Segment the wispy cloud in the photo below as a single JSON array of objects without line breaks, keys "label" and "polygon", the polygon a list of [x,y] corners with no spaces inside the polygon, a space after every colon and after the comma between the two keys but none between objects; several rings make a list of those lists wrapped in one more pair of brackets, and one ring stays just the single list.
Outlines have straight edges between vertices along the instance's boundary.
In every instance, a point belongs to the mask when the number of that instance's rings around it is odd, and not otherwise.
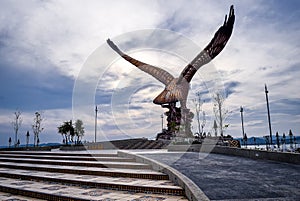
[{"label": "wispy cloud", "polygon": [[[226,1],[133,1],[129,2],[117,1],[39,1],[0,1],[0,111],[0,134],[1,144],[5,144],[12,129],[9,123],[11,115],[17,107],[23,111],[25,121],[21,133],[29,129],[35,110],[43,110],[47,117],[44,141],[55,141],[60,136],[56,133],[57,125],[72,118],[83,118],[87,130],[86,139],[91,141],[93,137],[94,121],[94,104],[101,106],[98,123],[105,135],[112,139],[131,137],[153,137],[161,128],[160,116],[165,110],[152,103],[152,99],[163,89],[163,85],[120,58],[105,44],[106,38],[114,38],[116,43],[130,55],[143,61],[164,68],[177,77],[186,64],[193,59],[210,40],[228,12],[230,4]],[[227,120],[230,125],[226,132],[234,136],[240,136],[240,117],[239,106],[245,106],[245,128],[250,135],[263,135],[268,133],[265,101],[264,84],[268,84],[272,123],[274,122],[274,131],[286,132],[290,129],[300,131],[299,96],[298,92],[300,69],[300,49],[299,2],[295,0],[286,2],[276,1],[231,1],[235,6],[236,22],[232,36],[223,52],[208,65],[201,68],[192,80],[188,106],[193,109],[193,100],[197,92],[201,92],[201,98],[206,101],[203,105],[207,115],[206,131],[211,130],[213,119],[211,96],[220,87],[228,95],[225,102],[230,114]],[[160,35],[161,31],[153,32],[145,31],[141,34],[125,38],[124,33],[149,28],[167,29],[181,34]],[[186,39],[191,41],[192,47],[186,44]]]}]

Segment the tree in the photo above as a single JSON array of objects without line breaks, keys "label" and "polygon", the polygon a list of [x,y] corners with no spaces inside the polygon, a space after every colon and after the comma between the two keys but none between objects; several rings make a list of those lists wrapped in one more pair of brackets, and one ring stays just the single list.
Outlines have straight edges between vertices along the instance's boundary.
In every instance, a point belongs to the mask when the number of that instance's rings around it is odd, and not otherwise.
[{"label": "tree", "polygon": [[215,137],[217,137],[217,129],[218,127],[215,119],[214,122],[213,128],[215,132]]},{"label": "tree", "polygon": [[214,96],[213,97],[215,104],[214,102],[214,106],[213,110],[215,115],[216,121],[216,122],[218,125],[220,132],[220,134],[223,138],[224,127],[223,126],[224,122],[226,119],[228,114],[228,110],[224,109],[224,103],[225,99],[223,95],[219,92],[216,92]]},{"label": "tree", "polygon": [[71,119],[70,121],[65,122],[60,126],[58,127],[58,131],[63,137],[66,144],[67,146],[69,141],[70,141],[70,137],[73,136],[74,136],[74,128],[72,124],[72,123]]},{"label": "tree", "polygon": [[[203,130],[205,126],[206,122],[205,112],[202,108],[203,103],[205,102],[203,101],[201,101],[200,93],[199,92],[197,93],[196,94],[198,98],[199,99],[194,99],[195,108],[196,112],[196,115],[198,127],[198,132],[200,136],[201,138],[203,134]],[[201,110],[202,112],[202,119],[201,116]]]},{"label": "tree", "polygon": [[14,145],[16,148],[17,144],[18,136],[18,132],[20,128],[22,123],[21,112],[22,111],[15,111],[14,114],[14,120],[11,122],[14,130],[15,132],[15,141]]},{"label": "tree", "polygon": [[206,124],[206,114],[204,110],[202,113],[202,117],[201,128],[203,134],[204,132],[204,128]]},{"label": "tree", "polygon": [[43,130],[44,128],[41,127],[41,122],[42,124],[43,119],[40,113],[39,112],[35,112],[35,116],[33,125],[32,126],[33,131],[34,135],[34,146],[36,146],[37,145],[38,147],[37,139],[39,139],[39,135]]},{"label": "tree", "polygon": [[75,141],[75,144],[79,144],[79,143],[81,140],[83,136],[85,131],[84,130],[83,124],[82,120],[78,119],[77,121],[76,119],[74,131],[75,135],[77,138]]}]

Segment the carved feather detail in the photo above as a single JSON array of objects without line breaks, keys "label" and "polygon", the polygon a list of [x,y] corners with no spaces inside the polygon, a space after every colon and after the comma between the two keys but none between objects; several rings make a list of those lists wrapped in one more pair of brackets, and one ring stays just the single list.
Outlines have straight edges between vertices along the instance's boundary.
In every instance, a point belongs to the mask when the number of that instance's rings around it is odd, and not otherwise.
[{"label": "carved feather detail", "polygon": [[207,46],[185,67],[178,78],[174,78],[170,73],[158,67],[147,64],[135,59],[124,53],[109,39],[107,41],[108,45],[121,56],[126,60],[137,67],[141,70],[151,75],[155,78],[161,82],[166,86],[164,90],[152,101],[156,104],[162,104],[171,103],[175,102],[180,101],[182,108],[186,108],[186,102],[189,89],[189,84],[195,74],[200,67],[208,63],[220,53],[223,49],[227,43],[232,33],[235,18],[233,5],[230,8],[228,20],[226,14],[224,24],[218,29],[213,38]]},{"label": "carved feather detail", "polygon": [[108,38],[107,42],[112,49],[114,50],[121,56],[126,60],[137,67],[141,70],[151,75],[158,80],[167,86],[174,78],[170,73],[158,67],[150,65],[133,58],[128,55],[124,53],[109,39]]}]

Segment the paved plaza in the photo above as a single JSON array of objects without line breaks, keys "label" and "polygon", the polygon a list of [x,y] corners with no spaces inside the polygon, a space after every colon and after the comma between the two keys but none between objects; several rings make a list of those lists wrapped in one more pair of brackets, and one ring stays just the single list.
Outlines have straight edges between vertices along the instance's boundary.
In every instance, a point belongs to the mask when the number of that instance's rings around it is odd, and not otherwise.
[{"label": "paved plaza", "polygon": [[211,200],[285,200],[291,200],[300,201],[300,166],[292,164],[282,163],[271,161],[255,160],[239,157],[215,154],[195,153],[196,152],[181,153],[167,152],[145,153],[139,153],[147,157],[164,163],[178,170],[196,183]]},{"label": "paved plaza", "polygon": [[[182,188],[171,182],[166,174],[153,170],[149,164],[136,162],[133,158],[118,155],[116,150],[64,152],[57,151],[47,152],[0,152],[0,200],[6,201],[47,200],[101,200],[156,201],[160,200],[169,201],[187,201]],[[285,200],[300,200],[300,165],[281,163],[272,161],[256,160],[232,156],[191,152],[167,152],[167,150],[131,150],[132,153],[141,155],[168,165],[179,171],[188,177],[212,200],[224,201],[245,200],[262,200],[266,201]]]}]

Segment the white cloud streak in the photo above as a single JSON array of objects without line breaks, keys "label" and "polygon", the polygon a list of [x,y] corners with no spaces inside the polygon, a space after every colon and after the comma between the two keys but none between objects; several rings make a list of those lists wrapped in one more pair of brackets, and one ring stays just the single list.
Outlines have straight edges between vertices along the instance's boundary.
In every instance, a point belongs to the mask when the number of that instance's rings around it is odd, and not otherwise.
[{"label": "white cloud streak", "polygon": [[[197,43],[200,47],[204,47],[212,37],[218,26],[223,23],[224,16],[228,11],[230,3],[235,4],[236,22],[232,36],[223,52],[208,66],[201,68],[198,75],[192,82],[192,88],[189,99],[194,99],[196,90],[207,90],[202,83],[206,83],[210,88],[214,83],[209,81],[217,78],[211,68],[220,70],[222,83],[237,82],[233,93],[229,95],[226,101],[229,110],[234,111],[228,119],[230,126],[227,132],[235,136],[240,136],[239,115],[238,109],[242,105],[249,110],[249,122],[245,124],[250,133],[260,135],[268,131],[261,125],[266,124],[264,84],[268,83],[272,110],[272,101],[284,99],[299,100],[298,85],[300,72],[297,67],[300,63],[299,35],[300,29],[298,21],[299,14],[279,12],[281,1],[266,2],[262,1],[188,1],[87,1],[0,1],[0,53],[1,59],[19,68],[47,73],[54,71],[76,80],[77,76],[82,69],[84,63],[95,49],[104,44],[106,39],[116,37],[127,32],[149,28],[165,28],[179,32]],[[148,136],[160,129],[160,120],[161,108],[151,103],[138,102],[144,100],[151,100],[159,91],[158,86],[135,90],[133,94],[126,94],[129,98],[120,103],[124,107],[128,107],[128,111],[114,110],[115,114],[111,113],[107,102],[103,103],[103,116],[99,120],[99,124],[105,126],[105,131],[119,136],[123,135],[112,122],[114,115],[128,115],[134,123],[125,133],[137,136]],[[101,65],[87,73],[87,85],[91,79],[97,79],[100,83],[93,85],[96,97],[100,90],[103,97],[108,97],[120,90],[125,95],[134,85],[137,80],[141,86],[160,85],[155,80],[140,72],[128,63],[119,59],[110,67]],[[154,65],[160,66],[172,72],[177,76],[186,63],[199,52],[188,52],[189,58],[181,58],[157,51],[149,50],[143,50],[144,47],[134,47],[141,51],[131,52],[133,56]],[[273,121],[281,125],[273,128],[282,132],[290,128],[299,131],[299,114],[293,115],[279,112],[272,115]],[[48,110],[44,113],[49,115],[47,127],[54,131],[60,122],[70,119],[70,110],[66,108],[61,110]],[[82,114],[87,124],[93,125],[94,119],[93,109],[82,107],[91,112]],[[184,45],[176,41],[169,44],[161,44],[162,49],[167,45],[184,49]],[[205,107],[212,121],[212,107],[208,102]],[[87,139],[91,141],[93,130],[92,126],[88,126]],[[3,126],[6,121],[4,117],[14,111],[5,111],[0,120]],[[157,126],[153,129],[146,126],[140,129],[138,125],[150,123]],[[128,120],[118,121],[119,127],[126,127]],[[105,72],[105,76],[99,75],[99,68]],[[282,111],[288,105],[282,104]],[[161,43],[157,39],[151,43]],[[151,110],[151,114],[146,111]]]}]

